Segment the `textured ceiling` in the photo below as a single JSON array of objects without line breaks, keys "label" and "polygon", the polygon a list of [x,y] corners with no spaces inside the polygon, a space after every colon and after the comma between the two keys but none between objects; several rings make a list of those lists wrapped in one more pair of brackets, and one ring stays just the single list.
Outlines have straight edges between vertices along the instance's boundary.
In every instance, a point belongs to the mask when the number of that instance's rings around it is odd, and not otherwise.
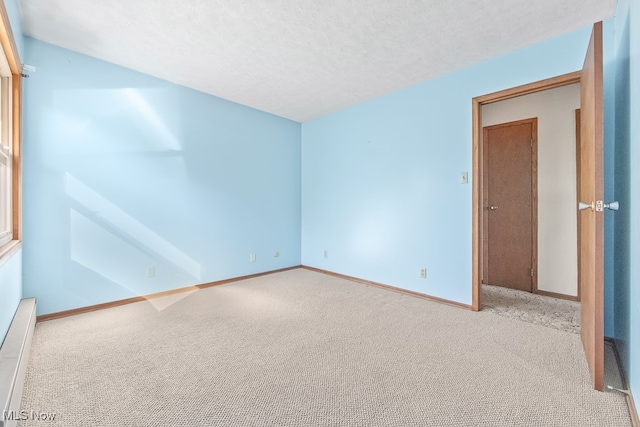
[{"label": "textured ceiling", "polygon": [[617,0],[267,0],[18,0],[25,34],[38,39],[252,107],[301,122],[572,30],[612,16]]}]

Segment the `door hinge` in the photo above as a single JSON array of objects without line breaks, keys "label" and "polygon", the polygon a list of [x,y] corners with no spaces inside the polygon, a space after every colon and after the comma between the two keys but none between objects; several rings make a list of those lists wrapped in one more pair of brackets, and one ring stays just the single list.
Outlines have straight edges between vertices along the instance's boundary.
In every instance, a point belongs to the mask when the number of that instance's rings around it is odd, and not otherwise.
[{"label": "door hinge", "polygon": [[532,268],[531,267],[530,272],[531,277],[534,277],[534,269]]}]

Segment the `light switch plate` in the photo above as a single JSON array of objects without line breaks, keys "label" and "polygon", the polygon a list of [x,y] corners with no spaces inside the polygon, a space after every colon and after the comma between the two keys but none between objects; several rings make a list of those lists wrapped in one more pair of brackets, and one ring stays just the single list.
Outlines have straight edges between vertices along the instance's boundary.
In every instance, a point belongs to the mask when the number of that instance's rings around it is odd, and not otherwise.
[{"label": "light switch plate", "polygon": [[460,184],[467,184],[468,182],[468,172],[461,172],[460,175]]}]

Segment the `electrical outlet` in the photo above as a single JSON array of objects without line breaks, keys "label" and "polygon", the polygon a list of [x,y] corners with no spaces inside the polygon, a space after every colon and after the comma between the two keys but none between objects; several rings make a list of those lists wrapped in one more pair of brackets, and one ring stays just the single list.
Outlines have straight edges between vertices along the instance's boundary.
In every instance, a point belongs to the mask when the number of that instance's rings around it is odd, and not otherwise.
[{"label": "electrical outlet", "polygon": [[251,253],[249,258],[249,262],[254,263],[252,262],[256,262],[256,255],[255,253]]},{"label": "electrical outlet", "polygon": [[328,252],[326,249],[324,252],[324,258],[328,258]]},{"label": "electrical outlet", "polygon": [[421,268],[420,271],[420,278],[426,279],[427,277],[427,269],[425,268]]},{"label": "electrical outlet", "polygon": [[154,277],[155,275],[155,266],[152,265],[147,268],[147,277],[150,278]]}]

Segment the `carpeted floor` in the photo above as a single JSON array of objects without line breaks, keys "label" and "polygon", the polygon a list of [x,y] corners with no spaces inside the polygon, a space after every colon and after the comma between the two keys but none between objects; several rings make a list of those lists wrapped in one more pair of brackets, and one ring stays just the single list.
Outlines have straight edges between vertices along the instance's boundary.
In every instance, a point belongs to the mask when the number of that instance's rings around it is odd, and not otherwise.
[{"label": "carpeted floor", "polygon": [[[482,285],[481,293],[482,310],[490,313],[579,335],[581,331],[580,320],[580,303],[576,301],[565,300],[492,285]],[[609,385],[617,389],[623,389],[624,385],[613,346],[609,342],[605,342],[605,369],[604,373],[605,385]],[[617,393],[617,391],[604,389],[609,393]]]},{"label": "carpeted floor", "polygon": [[631,426],[623,395],[593,391],[578,335],[495,315],[487,311],[476,313],[301,269],[297,269],[154,301],[138,303],[37,324],[23,398],[22,411],[56,412],[56,421],[20,421],[22,426],[274,426]]},{"label": "carpeted floor", "polygon": [[549,327],[573,333],[580,334],[580,303],[576,301],[570,301],[492,285],[482,285],[481,294],[482,310],[499,315]]}]

